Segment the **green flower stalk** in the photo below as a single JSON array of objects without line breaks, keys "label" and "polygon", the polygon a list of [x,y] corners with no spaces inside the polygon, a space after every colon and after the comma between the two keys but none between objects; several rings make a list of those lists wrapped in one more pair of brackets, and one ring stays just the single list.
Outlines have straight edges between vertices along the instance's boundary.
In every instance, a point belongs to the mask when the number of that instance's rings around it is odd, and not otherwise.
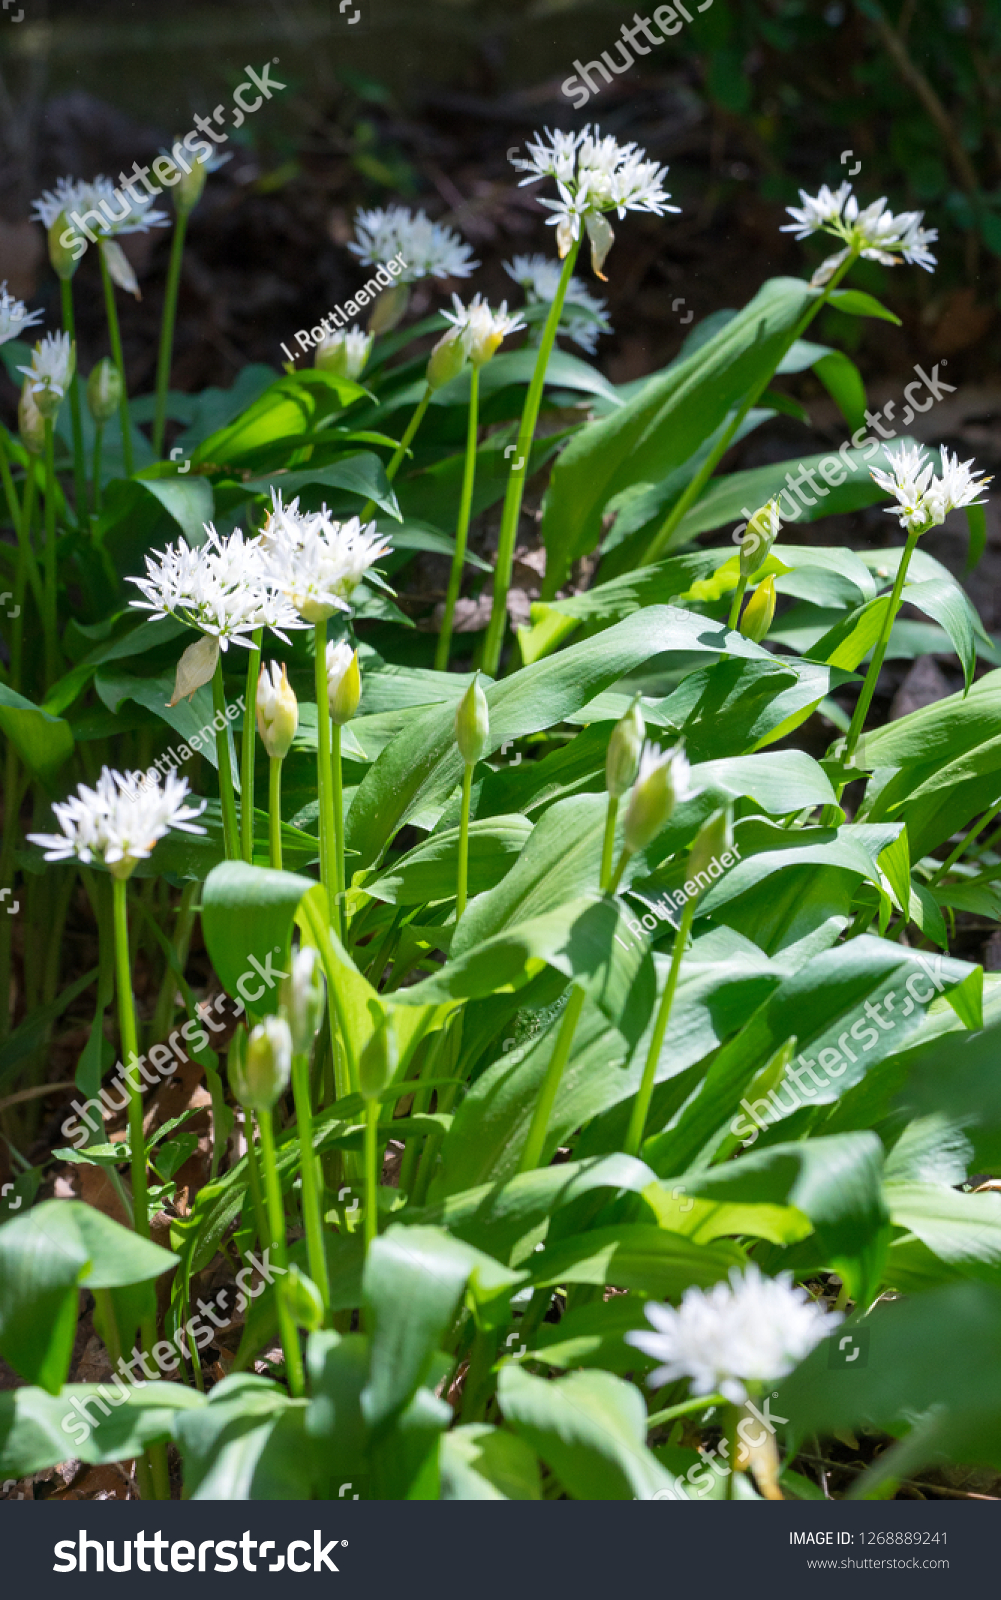
[{"label": "green flower stalk", "polygon": [[176,219],[169,260],[162,315],[156,377],[156,400],[152,439],[154,454],[162,455],[177,306],[188,218],[202,197],[208,175],[230,159],[230,155],[215,153],[204,160],[200,159],[190,164],[184,154],[184,146],[177,140],[170,152],[162,151],[161,155],[173,163],[180,173],[172,184],[172,196]]},{"label": "green flower stalk", "polygon": [[101,484],[102,452],[104,428],[120,406],[122,391],[121,376],[118,369],[110,359],[106,357],[101,359],[91,371],[86,388],[87,403],[95,428],[95,434],[92,467],[93,502],[95,512],[99,512],[101,507]]},{"label": "green flower stalk", "polygon": [[[226,717],[226,705],[222,658],[216,640],[216,664],[211,677],[218,773],[225,853],[227,860],[240,860],[240,840],[230,745],[230,727]],[[210,642],[201,639],[191,650]]]},{"label": "green flower stalk", "polygon": [[58,639],[56,538],[56,478],[55,474],[53,424],[72,381],[75,369],[75,346],[65,333],[58,335],[48,335],[34,347],[31,367],[18,368],[27,378],[25,392],[30,395],[42,421],[45,470],[45,526],[46,536],[44,558],[43,617],[47,682],[51,685],[59,674],[61,664]]},{"label": "green flower stalk", "polygon": [[[79,258],[60,242],[62,234],[70,228],[66,211],[60,213],[48,231],[48,246],[50,261],[60,281],[62,322],[63,332],[75,347],[75,321],[72,286],[72,280],[77,268]],[[74,478],[78,523],[83,529],[89,525],[88,508],[78,375],[74,371],[69,390],[73,442]]]},{"label": "green flower stalk", "polygon": [[[268,1016],[247,1035],[241,1026],[237,1031],[230,1046],[229,1075],[234,1092],[243,1107],[256,1113],[260,1135],[260,1150],[273,1255],[280,1278],[284,1279],[288,1266],[285,1216],[276,1158],[273,1118],[273,1109],[288,1086],[291,1077],[292,1039],[288,1023],[282,1017]],[[278,1319],[290,1392],[295,1399],[305,1392],[301,1349],[285,1281],[275,1284]]]},{"label": "green flower stalk", "polygon": [[992,480],[973,471],[973,460],[962,463],[941,446],[941,475],[936,478],[934,465],[923,446],[901,445],[897,452],[885,451],[889,471],[870,469],[874,481],[898,502],[886,511],[897,517],[907,536],[880,632],[853,715],[845,747],[844,764],[850,766],[869,709],[899,607],[906,574],[918,539],[932,528],[941,525],[951,510],[986,503],[978,497]]},{"label": "green flower stalk", "polygon": [[[291,746],[298,727],[298,702],[289,682],[285,665],[269,662],[261,671],[256,690],[256,712],[257,728],[269,759],[269,824],[270,866],[277,870],[282,870],[281,815],[281,776],[282,764]],[[243,797],[245,808],[247,796]]]},{"label": "green flower stalk", "polygon": [[574,985],[562,1017],[553,1052],[547,1067],[541,1091],[535,1106],[526,1142],[519,1161],[518,1172],[526,1172],[535,1169],[541,1161],[550,1120],[564,1071],[569,1060],[576,1029],[585,999],[585,991],[582,986]]},{"label": "green flower stalk", "polygon": [[482,756],[489,742],[489,707],[477,673],[458,706],[455,721],[456,740],[464,765],[462,793],[455,921],[457,925],[465,910],[467,899],[468,871],[468,841],[472,777],[475,766]]},{"label": "green flower stalk", "polygon": [[398,1053],[395,1035],[390,1019],[386,1016],[377,1027],[359,1058],[359,1089],[365,1105],[365,1151],[364,1155],[365,1195],[364,1237],[366,1252],[377,1235],[378,1229],[379,1157],[378,1128],[380,1097],[393,1080],[398,1060]]},{"label": "green flower stalk", "polygon": [[491,360],[505,338],[526,327],[518,316],[508,314],[506,300],[495,313],[478,294],[466,309],[457,295],[453,295],[454,312],[444,314],[462,341],[472,369],[463,482],[455,545],[447,593],[442,627],[436,648],[435,665],[437,670],[447,670],[455,607],[460,587],[470,520],[475,477],[479,403],[479,374],[482,367]]},{"label": "green flower stalk", "polygon": [[240,809],[241,849],[244,862],[253,864],[255,767],[257,719],[249,714],[249,707],[255,698],[260,674],[261,653],[264,628],[258,628],[253,635],[249,651],[244,702],[245,709],[241,742],[241,792]]},{"label": "green flower stalk", "polygon": [[[656,1073],[666,1035],[683,956],[687,945],[698,897],[694,895],[686,899],[672,953],[671,964],[653,1030],[639,1090],[634,1101],[623,1148],[627,1154],[637,1156],[640,1152],[656,1079]],[[721,810],[713,815],[701,829],[690,851],[688,869],[691,879],[698,873],[704,874],[710,864],[724,854],[732,841],[731,817],[728,810]]]},{"label": "green flower stalk", "polygon": [[312,1115],[309,1075],[309,1057],[322,1023],[325,1006],[325,980],[318,950],[304,945],[293,955],[290,976],[281,984],[280,1011],[288,1022],[292,1045],[291,1077],[299,1138],[303,1220],[306,1234],[309,1272],[319,1291],[325,1316],[329,1313],[330,1293],[323,1233],[320,1166],[312,1145]]},{"label": "green flower stalk", "polygon": [[121,386],[119,404],[119,409],[122,437],[124,470],[127,477],[133,476],[134,465],[128,406],[127,387],[119,324],[114,294],[114,285],[104,251],[99,244],[97,252],[101,274],[112,359],[118,371]]},{"label": "green flower stalk", "polygon": [[357,651],[344,640],[328,643],[326,649],[326,681],[331,730],[331,775],[334,833],[334,877],[336,897],[336,922],[342,942],[345,936],[346,913],[345,909],[346,873],[345,868],[341,728],[356,715],[361,696],[361,682]]},{"label": "green flower stalk", "polygon": [[608,806],[603,844],[600,879],[600,889],[604,892],[611,886],[616,825],[619,801],[631,788],[637,776],[645,739],[645,725],[640,706],[641,695],[637,694],[627,712],[614,727],[610,740],[606,760],[606,788],[608,795]]}]

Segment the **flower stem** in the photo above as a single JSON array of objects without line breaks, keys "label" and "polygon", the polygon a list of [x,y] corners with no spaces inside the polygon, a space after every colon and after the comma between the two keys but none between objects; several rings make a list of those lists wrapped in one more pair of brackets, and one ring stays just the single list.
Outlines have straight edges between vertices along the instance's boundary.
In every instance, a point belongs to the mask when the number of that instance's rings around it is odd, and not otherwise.
[{"label": "flower stem", "polygon": [[736,629],[739,623],[741,606],[748,582],[747,576],[741,575],[735,590],[728,619],[728,630],[732,631]]},{"label": "flower stem", "polygon": [[922,530],[908,530],[906,543],[898,565],[895,581],[878,640],[868,667],[862,689],[855,707],[846,742],[844,761],[846,765],[850,764],[860,736],[872,700],[900,601],[901,593],[912,555]]},{"label": "flower stem", "polygon": [[[434,390],[428,385],[422,398],[412,416],[403,437],[386,469],[386,479],[392,483],[430,404]],[[365,504],[360,514],[360,520],[364,523],[370,518],[375,509],[376,502],[370,499]]]},{"label": "flower stem", "polygon": [[[266,1190],[273,1256],[280,1277],[287,1268],[287,1257],[285,1217],[275,1153],[273,1114],[271,1110],[258,1110],[257,1115],[261,1144],[261,1161]],[[296,1326],[288,1303],[284,1282],[277,1282],[276,1287],[276,1300],[280,1335],[284,1353],[287,1379],[291,1396],[298,1399],[305,1393],[301,1350]]]},{"label": "flower stem", "polygon": [[459,847],[457,868],[456,925],[466,909],[468,885],[468,843],[471,785],[474,767],[467,763],[463,773]]},{"label": "flower stem", "polygon": [[303,1219],[306,1233],[309,1274],[316,1284],[322,1299],[325,1313],[329,1313],[330,1291],[323,1237],[321,1194],[319,1183],[318,1161],[312,1147],[312,1118],[309,1079],[309,1060],[306,1054],[293,1055],[291,1074],[299,1137]]},{"label": "flower stem", "polygon": [[478,430],[479,392],[479,366],[472,365],[471,375],[467,438],[462,490],[454,551],[447,592],[443,621],[436,648],[435,669],[441,671],[448,670],[454,612],[460,589],[470,520],[475,479]]},{"label": "flower stem", "polygon": [[[81,418],[79,374],[74,370],[69,391],[72,430],[77,521],[81,528],[86,529],[89,524],[85,462]],[[73,302],[72,279],[61,279],[60,283],[63,330],[75,348],[75,320]]]},{"label": "flower stem", "polygon": [[26,471],[24,504],[19,504],[18,495],[11,476],[7,448],[7,434],[0,425],[0,475],[19,548],[19,558],[23,563],[40,615],[44,616],[43,586],[31,541],[31,514],[33,510],[35,482],[34,459],[29,456]]},{"label": "flower stem", "polygon": [[60,663],[58,640],[56,536],[56,482],[54,464],[53,420],[47,416],[44,420],[45,509],[45,528],[43,620],[47,685],[51,686],[59,675]]},{"label": "flower stem", "polygon": [[935,887],[959,859],[974,843],[979,836],[1001,810],[1001,800],[998,800],[985,814],[977,826],[964,836],[937,869],[928,881],[928,888]]},{"label": "flower stem", "polygon": [[626,866],[634,853],[624,845],[617,865],[608,887],[608,893],[616,894]]},{"label": "flower stem", "polygon": [[99,245],[98,256],[101,273],[112,358],[119,373],[121,384],[120,413],[124,469],[127,477],[132,477],[134,468],[125,373],[118,317],[114,294],[114,287],[103,252]]},{"label": "flower stem", "polygon": [[346,883],[344,837],[342,762],[342,740],[341,725],[331,722],[331,756],[332,798],[334,833],[334,859],[337,911],[336,923],[342,943],[345,941],[347,912],[345,899]]},{"label": "flower stem", "polygon": [[627,1154],[635,1156],[639,1154],[654,1088],[656,1072],[667,1029],[683,956],[692,922],[696,901],[692,898],[686,900],[672,954],[671,964],[656,1019],[639,1090],[634,1101],[623,1148]]},{"label": "flower stem", "polygon": [[101,511],[101,472],[104,425],[100,422],[95,422],[95,431],[92,468],[93,500],[95,515]]},{"label": "flower stem", "polygon": [[135,1232],[149,1239],[148,1199],[142,1105],[142,1085],[139,1074],[137,1032],[130,970],[127,907],[127,879],[115,877],[113,881],[113,913],[119,1024],[123,1062],[127,1063],[124,1074],[129,1094],[127,1111],[131,1154],[131,1175]]},{"label": "flower stem", "polygon": [[319,847],[321,880],[326,891],[331,917],[337,919],[336,926],[340,927],[340,906],[336,898],[336,840],[332,786],[331,727],[326,668],[326,620],[314,624],[315,658],[315,688],[317,703],[317,769],[319,816]]},{"label": "flower stem", "polygon": [[241,763],[241,803],[240,812],[242,857],[247,864],[253,863],[254,817],[254,776],[256,745],[256,723],[255,710],[263,634],[263,629],[257,629],[254,634],[249,656],[244,704]]},{"label": "flower stem", "polygon": [[509,478],[502,515],[494,577],[493,606],[484,644],[483,672],[496,678],[507,621],[507,600],[521,508],[536,425],[543,395],[546,373],[554,344],[567,290],[580,246],[579,239],[574,241],[564,263],[558,287],[545,324],[532,379],[527,393],[520,424],[514,465]]},{"label": "flower stem", "polygon": [[282,870],[281,807],[281,787],[282,757],[270,757],[269,762],[269,828],[270,866],[276,870]]},{"label": "flower stem", "polygon": [[158,456],[162,454],[175,322],[187,219],[187,213],[179,212],[176,217],[168,268],[162,316],[156,378],[156,403],[152,439],[153,452]]},{"label": "flower stem", "polygon": [[378,1135],[379,1101],[371,1100],[366,1103],[364,1159],[365,1167],[365,1197],[364,1238],[366,1252],[378,1233]]},{"label": "flower stem", "polygon": [[215,719],[221,718],[224,726],[215,733],[218,765],[220,797],[222,814],[225,852],[227,860],[240,860],[240,843],[229,741],[230,729],[225,717],[226,708],[221,653],[212,678],[213,700]]},{"label": "flower stem", "polygon": [[244,1110],[244,1124],[247,1146],[248,1171],[252,1200],[258,1235],[263,1250],[271,1245],[271,1232],[268,1219],[261,1176],[259,1147],[256,1140],[252,1111]]},{"label": "flower stem", "polygon": [[545,1144],[550,1119],[564,1070],[568,1061],[576,1028],[585,998],[584,988],[575,984],[566,1006],[554,1048],[534,1111],[527,1140],[519,1162],[518,1172],[532,1171],[539,1165]]},{"label": "flower stem", "polygon": [[605,893],[610,887],[612,879],[614,846],[617,814],[619,805],[618,797],[609,794],[603,843],[600,876],[600,889]]},{"label": "flower stem", "polygon": [[849,257],[835,273],[820,295],[788,336],[775,362],[751,390],[722,436],[670,511],[643,555],[641,565],[649,565],[662,557],[670,547],[671,537],[686,512],[698,497],[731,443],[746,415],[765,391],[781,361],[828,301],[830,295],[858,258],[858,249],[854,249]]}]

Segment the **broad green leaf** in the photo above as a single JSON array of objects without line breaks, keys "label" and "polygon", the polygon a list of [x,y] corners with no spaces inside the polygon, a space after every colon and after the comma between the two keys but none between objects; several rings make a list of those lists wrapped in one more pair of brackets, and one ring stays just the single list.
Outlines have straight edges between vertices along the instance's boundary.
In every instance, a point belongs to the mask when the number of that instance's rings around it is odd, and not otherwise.
[{"label": "broad green leaf", "polygon": [[30,1385],[0,1393],[0,1474],[19,1477],[51,1467],[71,1455],[88,1463],[100,1464],[132,1459],[152,1443],[162,1442],[173,1436],[175,1420],[181,1412],[197,1410],[206,1404],[205,1397],[177,1383],[152,1382],[133,1388],[118,1381],[101,1384],[69,1384],[54,1394]]},{"label": "broad green leaf", "polygon": [[308,432],[322,419],[344,408],[365,395],[365,390],[353,382],[313,368],[279,378],[235,420],[204,439],[197,446],[192,457],[194,464],[239,463],[268,447],[280,446],[282,442]]},{"label": "broad green leaf", "polygon": [[614,1227],[594,1229],[586,1234],[559,1240],[531,1258],[532,1281],[539,1286],[573,1283],[634,1289],[658,1299],[679,1299],[686,1288],[694,1283],[705,1288],[725,1278],[731,1267],[743,1265],[745,1255],[734,1243],[695,1243],[683,1235],[645,1224],[620,1224]]},{"label": "broad green leaf", "polygon": [[441,1449],[442,1496],[443,1500],[538,1500],[542,1498],[539,1466],[535,1453],[527,1443],[516,1435],[485,1423],[473,1423],[454,1428],[443,1436]]},{"label": "broad green leaf", "polygon": [[249,866],[241,862],[226,862],[213,869],[204,885],[201,916],[205,944],[224,989],[241,1000],[254,1019],[278,1009],[278,984],[287,970],[286,961],[295,913],[304,894],[315,886],[312,880],[287,873]]},{"label": "broad green leaf", "polygon": [[233,1374],[214,1386],[205,1405],[179,1413],[175,1420],[175,1431],[185,1468],[185,1491],[189,1498],[212,1500],[296,1500],[310,1497],[310,1454],[304,1447],[305,1403],[290,1401],[283,1390],[266,1379],[248,1374]]},{"label": "broad green leaf", "polygon": [[369,451],[343,457],[332,463],[276,473],[246,480],[242,486],[245,491],[270,497],[272,488],[280,490],[286,503],[308,485],[344,490],[366,501],[370,499],[397,521],[402,519],[394,492],[387,479],[380,458]]},{"label": "broad green leaf", "polygon": [[939,1258],[960,1268],[966,1276],[985,1278],[1001,1288],[1001,1197],[992,1192],[963,1194],[941,1185],[898,1180],[884,1185],[884,1197],[892,1222],[915,1236]]},{"label": "broad green leaf", "polygon": [[[455,896],[459,840],[459,829],[436,833],[407,853],[383,864],[382,868],[359,875],[355,887],[374,897],[395,905],[412,905],[449,899]],[[479,895],[492,888],[508,873],[523,851],[532,831],[532,823],[516,813],[512,815],[471,822],[468,841],[468,890],[471,895]]]},{"label": "broad green leaf", "polygon": [[890,311],[871,295],[862,290],[837,288],[829,292],[828,301],[833,308],[849,315],[870,317],[890,321],[900,326],[900,318]]},{"label": "broad green leaf", "polygon": [[659,1490],[671,1490],[676,1482],[646,1446],[646,1409],[637,1388],[607,1372],[580,1372],[550,1382],[531,1376],[509,1361],[501,1368],[498,1378],[498,1402],[505,1422],[542,1458],[572,1498],[583,1500],[649,1499]]},{"label": "broad green leaf", "polygon": [[72,730],[66,721],[45,711],[7,685],[0,682],[0,728],[31,772],[46,785],[51,781],[73,751],[74,741]]}]

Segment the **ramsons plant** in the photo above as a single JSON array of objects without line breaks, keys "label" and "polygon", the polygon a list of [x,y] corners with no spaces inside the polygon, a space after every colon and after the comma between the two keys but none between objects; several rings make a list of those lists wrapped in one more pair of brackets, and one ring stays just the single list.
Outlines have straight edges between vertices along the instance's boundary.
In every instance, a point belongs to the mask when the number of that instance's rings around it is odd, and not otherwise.
[{"label": "ramsons plant", "polygon": [[[8,367],[26,375],[18,438],[0,429],[0,469],[11,536],[0,547],[11,598],[0,703],[6,758],[0,881],[18,887],[25,943],[13,968],[10,918],[0,916],[0,991],[19,975],[26,1016],[0,1015],[0,1114],[16,1177],[0,1231],[0,1353],[25,1382],[0,1394],[0,1474],[18,1476],[66,1459],[136,1462],[141,1495],[212,1498],[333,1498],[344,1483],[375,1499],[820,1498],[803,1444],[860,1428],[885,1442],[851,1492],[880,1499],[935,1462],[1001,1463],[1001,1204],[986,1179],[1001,1172],[997,981],[955,953],[957,910],[998,920],[1001,672],[974,673],[995,652],[960,584],[920,546],[924,533],[964,507],[974,561],[984,546],[983,475],[950,455],[864,437],[865,390],[849,358],[803,337],[820,308],[893,319],[871,295],[839,285],[861,255],[934,267],[922,218],[826,189],[792,210],[794,231],[834,233],[842,246],[812,280],[770,279],[744,310],[707,319],[666,369],[618,389],[555,338],[592,353],[604,307],[573,274],[585,234],[595,274],[614,264],[611,213],[670,213],[663,168],[594,131],[539,135],[520,166],[547,194],[559,260],[518,258],[507,270],[527,292],[521,314],[474,299],[406,326],[410,281],[472,275],[469,245],[405,207],[360,213],[353,253],[367,264],[399,251],[410,266],[361,328],[329,338],[307,372],[247,368],[231,392],[182,397],[168,388],[184,222],[202,187],[179,202],[156,401],[126,398],[106,242],[98,246],[112,346],[77,405],[71,303],[33,355],[17,335],[38,317],[2,294]],[[129,1117],[120,1139],[69,1119],[54,1157],[105,1172],[132,1228],[77,1200],[34,1200],[45,1173],[23,1155],[51,1085],[46,1048],[59,1015],[96,985],[95,1013],[75,1079],[92,1110],[106,1070],[105,1011],[116,994]],[[772,380],[811,368],[836,399],[853,439],[832,458],[717,474],[727,446],[791,404]],[[182,1198],[174,1180],[196,1140],[143,1108],[178,1017],[211,1096],[211,1170]],[[965,690],[879,728],[866,727],[889,646],[899,654],[954,650]],[[888,501],[906,542],[874,553],[793,543],[788,523]],[[204,1370],[193,1308],[233,1257],[258,1263],[218,1365]],[[512,636],[507,606],[524,493],[542,485],[543,597]],[[392,588],[419,551],[452,561],[435,649],[415,633]],[[206,1008],[185,977],[196,919],[218,982],[241,1015],[221,1078]],[[80,884],[100,935],[99,966],[60,989],[63,927]],[[68,1383],[82,1289],[121,1383]],[[461,588],[490,591],[490,622],[476,639],[454,631]],[[503,503],[494,571],[467,543],[472,519]],[[820,761],[796,741],[817,711],[841,731]],[[160,991],[141,1019],[132,994],[139,947]],[[68,180],[37,204],[52,238],[75,186]],[[599,552],[594,581],[560,596],[573,562]],[[794,468],[824,476],[824,495],[795,498]],[[160,458],[168,419],[192,470]],[[869,1336],[868,1365],[848,1365],[858,1328]],[[694,542],[737,523],[731,543]]]}]

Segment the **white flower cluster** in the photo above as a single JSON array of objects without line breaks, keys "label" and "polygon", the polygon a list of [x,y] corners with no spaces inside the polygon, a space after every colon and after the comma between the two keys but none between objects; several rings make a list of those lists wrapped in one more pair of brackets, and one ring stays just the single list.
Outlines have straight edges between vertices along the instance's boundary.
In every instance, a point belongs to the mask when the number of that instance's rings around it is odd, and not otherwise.
[{"label": "white flower cluster", "polygon": [[391,549],[372,523],[363,526],[357,516],[342,524],[334,520],[325,506],[316,512],[299,512],[297,499],[284,506],[280,491],[272,490],[273,506],[262,539],[263,569],[269,581],[307,624],[324,620],[338,610],[349,611],[351,594],[374,562]]},{"label": "white flower cluster", "polygon": [[34,396],[39,394],[56,396],[60,401],[64,397],[73,377],[75,366],[75,353],[73,344],[67,333],[50,333],[34,347],[31,367],[20,366],[16,369],[27,377],[29,392]]},{"label": "white flower cluster", "polygon": [[[606,301],[591,294],[580,279],[572,276],[567,286],[560,322],[557,332],[570,339],[589,354],[596,354],[598,334],[614,332],[606,314]],[[555,300],[560,277],[560,269],[554,261],[539,252],[528,256],[518,255],[511,261],[503,264],[507,274],[524,288],[528,304],[551,303]],[[581,315],[574,307],[580,308],[591,315]]]},{"label": "white flower cluster", "polygon": [[957,453],[951,456],[945,446],[941,446],[941,476],[936,478],[934,461],[928,459],[924,446],[902,444],[896,453],[886,452],[886,458],[890,465],[889,473],[872,467],[871,474],[876,483],[897,500],[897,506],[886,508],[888,514],[897,516],[902,527],[908,531],[924,532],[943,523],[950,510],[986,502],[977,498],[992,480],[989,476],[973,474],[973,459],[960,463]]},{"label": "white flower cluster", "polygon": [[33,220],[39,220],[48,231],[63,211],[71,224],[73,211],[82,216],[91,211],[99,211],[101,231],[109,236],[149,231],[152,226],[168,226],[170,219],[167,213],[152,208],[153,196],[140,192],[137,198],[129,187],[124,194],[106,176],[98,175],[91,183],[65,177],[57,180],[54,191],[45,190],[40,198],[33,202]]},{"label": "white flower cluster", "polygon": [[0,345],[20,336],[25,330],[43,320],[45,313],[41,310],[27,312],[25,304],[8,293],[6,279],[0,285]]},{"label": "white flower cluster", "polygon": [[188,782],[170,769],[160,790],[160,773],[151,768],[151,776],[136,772],[121,773],[104,767],[94,789],[79,784],[77,795],[53,806],[52,810],[62,832],[58,834],[28,834],[29,840],[45,848],[45,860],[58,861],[76,858],[87,864],[96,858],[104,863],[115,877],[128,878],[138,861],[149,857],[156,843],[174,827],[193,834],[206,832],[192,821],[205,809],[205,800],[187,806]]},{"label": "white flower cluster", "polygon": [[146,598],[130,602],[134,607],[150,611],[154,618],[170,615],[216,640],[224,651],[232,641],[250,648],[254,631],[267,626],[287,642],[283,629],[302,625],[295,609],[266,569],[261,537],[246,540],[239,529],[228,537],[219,536],[212,524],[206,524],[206,543],[192,548],[183,537],[163,551],[146,557],[147,577],[130,579]]},{"label": "white flower cluster", "polygon": [[517,313],[508,313],[506,299],[497,311],[492,310],[486,300],[478,293],[466,308],[457,294],[452,294],[454,313],[442,312],[445,319],[452,323],[462,340],[466,357],[478,366],[489,360],[506,337],[515,332],[523,330],[526,325]]},{"label": "white flower cluster", "polygon": [[694,1287],[685,1291],[679,1308],[652,1301],[644,1309],[655,1331],[638,1330],[624,1335],[627,1342],[662,1363],[649,1377],[652,1388],[687,1377],[694,1395],[721,1394],[736,1405],[747,1400],[746,1382],[771,1382],[788,1374],[842,1319],[841,1313],[833,1313],[811,1300],[805,1290],[792,1287],[792,1273],[766,1278],[752,1261],[741,1275],[740,1268],[731,1268],[730,1283],[718,1282],[707,1292]]},{"label": "white flower cluster", "polygon": [[397,282],[407,283],[426,276],[446,277],[468,277],[480,263],[471,259],[472,249],[451,227],[431,221],[423,209],[414,214],[408,207],[398,206],[358,211],[355,221],[356,239],[347,246],[365,265],[378,265],[400,254],[405,264]]},{"label": "white flower cluster", "polygon": [[825,184],[814,198],[800,190],[802,206],[785,208],[795,221],[780,228],[802,240],[820,230],[843,241],[843,248],[823,261],[811,280],[811,286],[818,287],[825,285],[852,252],[887,266],[896,266],[902,261],[933,271],[937,261],[927,247],[938,238],[938,230],[922,228],[923,212],[906,212],[895,215],[888,210],[885,197],[878,199],[861,211],[850,182],[844,181],[835,192]]},{"label": "white flower cluster", "polygon": [[[521,181],[521,187],[549,176],[556,180],[559,200],[542,199],[540,203],[554,214],[547,220],[556,226],[561,256],[568,252],[570,239],[580,239],[582,217],[586,222],[614,209],[621,219],[629,211],[649,212],[659,216],[681,209],[668,204],[670,197],[662,185],[668,169],[645,159],[645,153],[633,142],[622,146],[611,136],[601,137],[599,128],[587,126],[579,134],[548,130],[527,144],[529,159],[516,159],[511,164],[528,174]],[[589,226],[594,245],[596,232]]]}]

